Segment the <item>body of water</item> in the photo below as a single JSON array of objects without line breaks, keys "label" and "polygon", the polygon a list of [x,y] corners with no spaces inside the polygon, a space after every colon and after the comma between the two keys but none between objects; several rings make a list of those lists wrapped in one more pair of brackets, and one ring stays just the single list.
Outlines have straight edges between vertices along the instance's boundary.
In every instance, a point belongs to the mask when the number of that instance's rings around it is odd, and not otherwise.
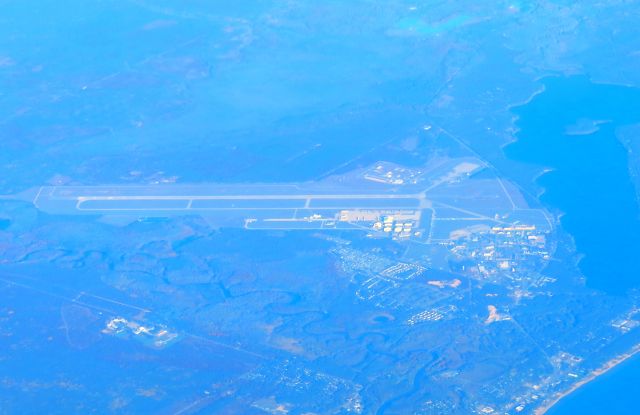
[{"label": "body of water", "polygon": [[545,81],[545,90],[525,105],[514,108],[519,129],[518,141],[505,149],[507,156],[516,160],[533,163],[554,169],[537,181],[545,190],[540,200],[548,206],[563,213],[562,226],[574,237],[578,252],[584,256],[579,265],[587,280],[588,286],[614,294],[623,294],[630,288],[640,286],[640,256],[636,253],[640,245],[640,222],[636,191],[629,173],[629,162],[638,163],[638,160],[629,160],[628,151],[616,137],[615,129],[621,126],[640,122],[640,90],[620,86],[595,84],[583,77],[551,78]]},{"label": "body of water", "polygon": [[640,403],[638,393],[640,386],[640,356],[637,355],[582,387],[562,400],[549,411],[547,415],[570,415],[577,414],[586,415],[597,414],[618,415],[636,413]]},{"label": "body of water", "polygon": [[[512,109],[517,116],[519,131],[516,142],[505,149],[506,155],[512,159],[537,164],[554,170],[538,178],[538,182],[545,190],[540,200],[553,210],[564,213],[561,220],[564,229],[574,237],[577,250],[583,257],[579,264],[580,269],[587,279],[587,286],[615,295],[623,295],[631,288],[640,286],[640,230],[639,211],[635,185],[629,171],[629,163],[638,163],[616,137],[616,128],[640,122],[640,90],[621,86],[596,84],[583,77],[549,78],[544,81],[545,90],[526,104]],[[628,361],[567,397],[550,412],[554,415],[591,414],[628,414],[630,409],[640,405],[637,393],[640,382],[640,361],[637,357]]]}]

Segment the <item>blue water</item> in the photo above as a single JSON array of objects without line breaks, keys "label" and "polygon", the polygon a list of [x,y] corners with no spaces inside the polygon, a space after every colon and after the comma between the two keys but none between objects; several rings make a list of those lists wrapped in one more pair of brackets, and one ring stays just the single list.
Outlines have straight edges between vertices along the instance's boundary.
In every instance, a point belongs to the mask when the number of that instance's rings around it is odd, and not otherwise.
[{"label": "blue water", "polygon": [[[540,200],[548,207],[563,214],[561,221],[564,229],[574,237],[577,250],[582,257],[578,267],[586,277],[588,286],[615,295],[622,295],[632,288],[640,286],[640,254],[640,224],[636,190],[629,169],[629,163],[637,163],[614,134],[617,127],[640,122],[640,90],[621,86],[595,84],[583,77],[551,78],[544,81],[545,91],[535,97],[528,103],[513,110],[518,117],[518,141],[504,149],[509,158],[553,168],[552,172],[541,176],[537,182],[545,191]],[[639,405],[637,393],[640,385],[640,359],[634,358],[566,398],[551,411],[552,415],[593,414],[626,414]]]},{"label": "blue water", "polygon": [[561,220],[564,229],[573,235],[578,252],[585,256],[578,265],[587,279],[588,286],[614,294],[623,294],[629,289],[640,285],[640,256],[636,253],[640,245],[640,225],[636,192],[629,170],[628,152],[615,135],[615,128],[625,125],[640,122],[640,90],[621,86],[593,84],[583,77],[547,79],[544,83],[547,90],[535,97],[526,105],[514,108],[519,129],[518,141],[504,150],[510,158],[553,168],[553,172],[543,175],[537,182],[546,190],[540,199],[549,207],[565,214]]},{"label": "blue water", "polygon": [[585,415],[596,414],[619,415],[638,413],[632,408],[638,408],[639,402],[638,393],[640,389],[640,358],[636,356],[620,366],[613,369],[592,382],[585,385],[558,403],[553,409],[549,411],[547,415],[564,415],[581,414]]}]

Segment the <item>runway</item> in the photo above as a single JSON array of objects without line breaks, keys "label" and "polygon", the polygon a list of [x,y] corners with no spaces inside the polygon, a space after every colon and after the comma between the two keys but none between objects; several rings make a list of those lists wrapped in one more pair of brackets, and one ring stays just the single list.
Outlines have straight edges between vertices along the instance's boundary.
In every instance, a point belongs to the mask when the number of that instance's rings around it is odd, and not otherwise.
[{"label": "runway", "polygon": [[293,210],[308,209],[329,210],[352,209],[420,209],[429,207],[430,203],[422,193],[397,193],[386,194],[364,190],[360,193],[346,192],[333,194],[322,188],[309,191],[297,186],[274,186],[266,185],[261,188],[254,186],[249,187],[213,186],[159,186],[57,187],[40,187],[33,198],[33,204],[43,211],[58,214],[111,214],[135,212],[143,215],[160,216],[175,214],[188,214],[188,210],[194,213],[237,210]]}]

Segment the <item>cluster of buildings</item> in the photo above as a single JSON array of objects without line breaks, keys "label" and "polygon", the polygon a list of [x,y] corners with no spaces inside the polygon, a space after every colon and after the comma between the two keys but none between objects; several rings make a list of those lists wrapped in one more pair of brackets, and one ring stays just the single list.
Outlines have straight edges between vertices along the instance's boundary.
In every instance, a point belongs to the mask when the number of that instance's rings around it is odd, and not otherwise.
[{"label": "cluster of buildings", "polygon": [[512,225],[514,226],[494,227],[484,231],[471,233],[448,243],[449,251],[454,255],[450,263],[453,270],[480,280],[490,281],[496,283],[533,281],[538,285],[554,281],[549,277],[541,277],[539,272],[550,259],[545,232],[540,232],[534,225]]},{"label": "cluster of buildings", "polygon": [[639,326],[640,326],[640,307],[634,306],[626,313],[622,316],[613,320],[611,323],[612,327],[616,328],[623,333],[626,333]]},{"label": "cluster of buildings", "polygon": [[377,231],[381,231],[386,234],[390,234],[394,237],[399,238],[408,238],[412,236],[420,237],[421,231],[414,231],[416,224],[420,217],[416,212],[405,212],[403,213],[399,212],[395,215],[389,215],[383,216],[373,224],[373,230]]},{"label": "cluster of buildings", "polygon": [[457,307],[453,305],[445,305],[431,309],[423,311],[413,315],[405,323],[412,326],[421,322],[434,321],[438,321],[442,320],[457,310]]}]

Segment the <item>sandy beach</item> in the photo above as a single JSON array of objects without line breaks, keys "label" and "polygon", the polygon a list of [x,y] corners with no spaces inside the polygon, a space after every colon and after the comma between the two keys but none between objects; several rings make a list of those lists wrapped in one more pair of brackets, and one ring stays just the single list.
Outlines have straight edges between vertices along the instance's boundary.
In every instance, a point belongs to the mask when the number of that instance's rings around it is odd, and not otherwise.
[{"label": "sandy beach", "polygon": [[542,415],[548,412],[550,409],[564,398],[595,379],[600,376],[606,373],[612,369],[640,352],[640,344],[637,344],[628,352],[611,359],[599,368],[594,370],[585,378],[574,384],[568,389],[555,395],[547,400],[538,408],[533,413],[537,415]]}]

